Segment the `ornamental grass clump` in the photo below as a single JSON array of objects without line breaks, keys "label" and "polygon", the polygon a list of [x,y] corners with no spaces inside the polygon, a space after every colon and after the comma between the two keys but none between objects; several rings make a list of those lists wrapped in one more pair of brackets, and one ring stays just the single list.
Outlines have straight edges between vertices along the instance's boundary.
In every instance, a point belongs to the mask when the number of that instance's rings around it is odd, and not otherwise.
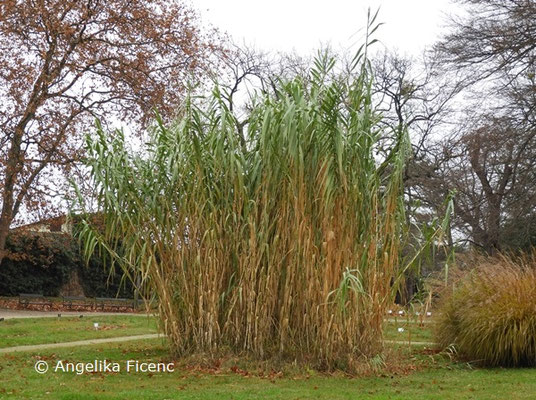
[{"label": "ornamental grass clump", "polygon": [[514,258],[503,257],[483,260],[477,268],[466,275],[444,299],[437,328],[437,339],[443,348],[454,346],[461,357],[484,365],[509,367],[522,366],[536,366],[536,252],[531,256]]},{"label": "ornamental grass clump", "polygon": [[318,367],[351,369],[353,361],[381,352],[383,315],[392,298],[392,286],[397,270],[403,218],[401,183],[407,140],[402,134],[383,163],[373,157],[381,131],[371,103],[371,70],[364,56],[356,57],[352,73],[342,78],[331,74],[335,61],[324,55],[318,58],[308,78],[279,83],[274,94],[256,98],[243,133],[218,88],[206,101],[188,100],[175,123],[169,126],[157,125],[144,157],[131,155],[120,133],[108,134],[99,128],[97,137],[88,139],[88,160],[106,227],[101,233],[87,224],[81,235],[87,253],[102,249],[135,281],[141,282],[144,293],[157,295],[163,331],[169,337],[173,354],[212,353],[226,349],[237,354],[246,353],[262,359],[273,357],[304,360]]}]

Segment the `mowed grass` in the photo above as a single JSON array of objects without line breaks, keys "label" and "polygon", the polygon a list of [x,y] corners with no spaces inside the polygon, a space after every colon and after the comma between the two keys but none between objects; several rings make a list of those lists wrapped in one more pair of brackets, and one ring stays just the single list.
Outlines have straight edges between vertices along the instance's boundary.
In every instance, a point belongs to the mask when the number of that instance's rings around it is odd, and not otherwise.
[{"label": "mowed grass", "polygon": [[[161,339],[149,340],[5,354],[0,354],[0,399],[221,399],[461,399],[532,399],[536,390],[536,369],[474,369],[469,364],[453,362],[444,355],[429,352],[418,346],[414,347],[391,345],[389,363],[396,364],[365,377],[351,377],[341,374],[324,374],[300,367],[271,368],[268,364],[253,363],[242,360],[229,360],[217,363],[202,362],[203,368],[189,367],[187,362],[179,359],[173,373],[161,373],[125,372],[128,359],[143,362],[174,362],[168,357],[167,344]],[[96,316],[80,318],[44,318],[6,320],[0,326],[1,346],[44,343],[131,335],[156,332],[156,323],[153,318],[128,316]],[[411,341],[431,341],[433,322],[420,325],[414,320],[399,319],[385,321],[385,336],[387,340],[406,341],[411,333]],[[78,375],[73,372],[53,371],[59,360],[66,362],[92,362],[97,359],[120,363],[121,373],[89,373]],[[43,360],[49,363],[49,372],[41,375],[34,371],[35,362]],[[97,322],[105,329],[94,331],[93,322]],[[398,332],[399,327],[404,328],[404,332]]]},{"label": "mowed grass", "polygon": [[424,342],[434,343],[433,329],[435,325],[435,321],[428,319],[421,323],[415,319],[397,318],[390,318],[384,322],[384,339],[390,341]]},{"label": "mowed grass", "polygon": [[[44,351],[7,354],[0,355],[0,398],[5,399],[187,399],[419,399],[533,399],[536,392],[536,369],[471,369],[468,365],[454,363],[442,355],[426,355],[420,351],[409,353],[405,350],[399,350],[400,373],[380,372],[376,375],[365,377],[350,377],[339,374],[323,374],[303,369],[292,372],[277,372],[267,373],[256,369],[246,370],[232,366],[205,368],[189,368],[177,365],[174,373],[126,373],[125,368],[127,360],[169,362],[166,344],[160,339]],[[94,373],[78,375],[72,372],[52,371],[58,360],[74,362],[91,362],[96,359],[118,362],[123,370],[119,373]],[[40,360],[46,360],[50,367],[49,372],[41,375],[34,371],[34,364]]]},{"label": "mowed grass", "polygon": [[[38,318],[10,319],[0,322],[0,348],[24,345],[65,342],[81,340],[106,338],[144,334],[157,332],[157,325],[155,317],[141,316],[128,316],[124,315],[112,316],[85,316],[84,317]],[[94,329],[94,322],[99,324],[99,330]]]},{"label": "mowed grass", "polygon": [[[139,316],[85,316],[83,318],[75,317],[10,319],[0,323],[0,348],[25,345],[67,342],[80,340],[97,339],[146,334],[157,332],[157,323],[155,317]],[[422,325],[413,320],[401,319],[390,319],[385,322],[384,329],[384,339],[392,341],[434,342],[431,330],[433,322],[429,321]],[[94,322],[99,323],[99,329],[95,331]],[[402,333],[397,329],[402,328]]]}]

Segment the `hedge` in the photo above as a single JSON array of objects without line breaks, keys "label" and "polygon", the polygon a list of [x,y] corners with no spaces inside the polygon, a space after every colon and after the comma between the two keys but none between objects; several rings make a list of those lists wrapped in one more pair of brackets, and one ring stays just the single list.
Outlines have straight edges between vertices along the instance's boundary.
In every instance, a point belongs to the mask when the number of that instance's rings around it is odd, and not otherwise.
[{"label": "hedge", "polygon": [[92,297],[133,297],[133,288],[129,281],[121,286],[121,274],[117,273],[111,274],[104,268],[102,260],[95,256],[86,264],[83,259],[77,241],[67,234],[42,232],[12,231],[8,237],[6,247],[8,253],[0,266],[0,296],[15,296],[21,293],[42,293],[47,296],[58,296],[62,287],[68,282],[72,274],[77,270],[85,296]]}]

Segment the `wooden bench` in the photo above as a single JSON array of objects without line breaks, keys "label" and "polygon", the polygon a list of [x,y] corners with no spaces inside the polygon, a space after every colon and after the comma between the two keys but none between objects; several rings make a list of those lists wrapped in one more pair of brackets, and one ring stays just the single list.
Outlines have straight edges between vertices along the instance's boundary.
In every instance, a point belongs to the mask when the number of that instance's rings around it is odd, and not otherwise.
[{"label": "wooden bench", "polygon": [[20,293],[19,296],[19,305],[24,306],[22,307],[26,308],[30,305],[42,305],[51,306],[52,302],[50,300],[46,299],[44,295],[42,294],[36,294]]},{"label": "wooden bench", "polygon": [[97,308],[104,310],[105,307],[116,308],[124,308],[122,307],[130,308],[134,310],[136,306],[134,299],[120,298],[107,298],[97,297],[95,300]]},{"label": "wooden bench", "polygon": [[96,300],[82,296],[63,296],[63,306],[69,309],[71,309],[78,306],[82,307],[86,307],[93,306]]}]

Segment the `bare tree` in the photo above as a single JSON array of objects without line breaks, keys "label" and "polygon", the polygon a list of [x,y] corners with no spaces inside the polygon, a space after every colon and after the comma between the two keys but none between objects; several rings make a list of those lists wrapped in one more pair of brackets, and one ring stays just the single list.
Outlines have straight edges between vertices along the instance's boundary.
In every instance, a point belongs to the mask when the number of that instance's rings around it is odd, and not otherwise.
[{"label": "bare tree", "polygon": [[448,141],[444,141],[435,155],[427,160],[431,181],[423,183],[430,198],[434,198],[440,188],[457,190],[456,203],[457,225],[474,244],[490,253],[502,248],[503,228],[506,222],[516,220],[521,214],[529,215],[536,205],[536,199],[533,194],[534,178],[532,171],[536,157],[536,83],[535,79],[536,51],[536,0],[459,0],[467,9],[464,17],[452,19],[451,30],[435,47],[435,54],[450,77],[466,87],[470,95],[464,106],[472,111],[460,122],[461,127]]},{"label": "bare tree", "polygon": [[436,44],[435,53],[446,72],[450,72],[452,79],[458,80],[473,91],[474,108],[482,110],[481,114],[491,113],[506,116],[510,119],[516,119],[518,124],[529,129],[536,127],[536,21],[536,0],[457,0],[466,7],[466,16],[452,19],[451,27],[452,31]]},{"label": "bare tree", "polygon": [[[451,103],[462,88],[461,84],[450,81],[440,73],[437,67],[437,60],[433,57],[426,57],[421,61],[400,56],[395,52],[386,51],[373,61],[375,75],[373,84],[377,103],[377,110],[382,116],[381,124],[390,132],[396,136],[407,129],[410,136],[412,147],[411,161],[419,161],[424,157],[433,138],[448,122],[450,115],[454,112]],[[410,164],[406,171],[405,181],[411,180],[412,168]],[[397,139],[386,135],[384,140],[395,140]]]},{"label": "bare tree", "polygon": [[469,73],[466,77],[469,81],[476,81],[507,73],[510,77],[533,74],[536,54],[536,1],[532,0],[457,0],[466,7],[466,17],[452,19],[452,31],[435,46],[443,61],[459,70],[464,70]]},{"label": "bare tree", "polygon": [[[427,161],[430,157],[437,138],[446,128],[452,108],[451,103],[460,90],[460,86],[447,81],[438,72],[434,58],[424,58],[420,60],[403,57],[392,51],[386,51],[373,59],[374,73],[374,87],[377,110],[382,116],[381,124],[385,127],[380,143],[383,145],[378,149],[384,159],[390,155],[382,149],[392,147],[403,134],[409,134],[411,149],[404,173],[404,186],[407,226],[410,232],[409,240],[402,249],[403,255],[411,260],[427,241],[427,232],[435,231],[431,225],[438,215],[444,215],[446,210],[441,209],[450,194],[448,190],[436,195],[434,199],[434,213],[426,212],[423,206],[421,182],[427,180],[428,170]],[[419,288],[421,277],[437,267],[435,257],[418,257],[412,268],[404,272],[404,284],[399,293],[399,301],[404,303],[409,301]]]},{"label": "bare tree", "polygon": [[218,71],[219,84],[222,88],[222,96],[226,100],[228,108],[233,114],[242,145],[246,147],[247,139],[244,132],[248,121],[246,117],[256,96],[269,93],[277,95],[278,81],[288,79],[299,78],[303,80],[308,79],[311,60],[292,53],[273,53],[259,50],[245,44],[239,45],[231,42],[227,47],[221,59],[222,68]]},{"label": "bare tree", "polygon": [[488,116],[488,120],[465,128],[460,135],[451,137],[436,148],[436,152],[423,163],[423,177],[419,182],[423,202],[432,208],[436,206],[439,197],[452,190],[456,192],[454,204],[456,216],[454,222],[457,229],[476,246],[491,254],[502,249],[503,228],[505,221],[519,218],[520,207],[527,211],[535,204],[534,187],[534,170],[536,166],[536,131],[517,125],[515,120]]}]

